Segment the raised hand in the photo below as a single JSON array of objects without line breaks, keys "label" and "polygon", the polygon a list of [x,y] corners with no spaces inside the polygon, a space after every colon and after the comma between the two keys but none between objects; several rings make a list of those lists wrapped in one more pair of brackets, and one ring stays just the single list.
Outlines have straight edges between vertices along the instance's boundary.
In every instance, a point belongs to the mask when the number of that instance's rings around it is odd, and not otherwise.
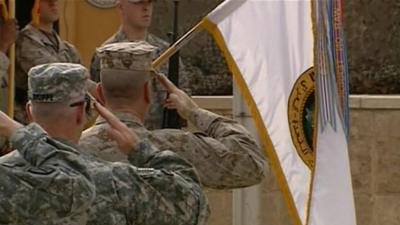
[{"label": "raised hand", "polygon": [[166,76],[162,74],[159,74],[156,76],[158,80],[167,91],[169,94],[168,98],[166,100],[165,106],[169,109],[176,109],[180,116],[185,119],[188,119],[191,113],[195,110],[199,108],[199,107],[186,93],[175,86]]},{"label": "raised hand", "polygon": [[121,151],[125,154],[129,154],[129,153],[132,149],[139,141],[139,137],[123,123],[115,116],[108,110],[99,103],[93,99],[91,100],[94,101],[94,106],[96,110],[97,110],[100,116],[104,118],[109,125],[109,126],[106,131],[110,137],[111,138],[116,141]]},{"label": "raised hand", "polygon": [[23,127],[23,125],[15,121],[9,117],[4,113],[1,110],[0,113],[0,136],[10,138],[13,133],[19,128]]}]

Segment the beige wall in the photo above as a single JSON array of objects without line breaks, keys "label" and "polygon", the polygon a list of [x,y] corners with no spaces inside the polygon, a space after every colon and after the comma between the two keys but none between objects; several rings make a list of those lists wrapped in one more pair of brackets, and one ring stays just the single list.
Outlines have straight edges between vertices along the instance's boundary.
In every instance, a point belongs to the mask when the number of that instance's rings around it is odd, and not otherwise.
[{"label": "beige wall", "polygon": [[64,0],[60,1],[61,8],[60,31],[61,36],[76,46],[81,55],[82,61],[85,66],[90,66],[90,60],[95,49],[116,31],[119,26],[119,20],[115,8],[109,9],[103,9],[97,8],[91,5],[84,0]]},{"label": "beige wall", "polygon": [[[350,129],[349,150],[352,176],[358,225],[400,225],[400,120],[400,96],[350,96]],[[272,172],[267,168],[267,176],[261,185],[262,187],[261,198],[262,220],[264,225],[291,225],[286,209]],[[212,212],[210,225],[232,225],[232,191],[215,191],[207,190]],[[232,97],[214,97],[195,97],[196,101],[203,107],[231,116]]]}]

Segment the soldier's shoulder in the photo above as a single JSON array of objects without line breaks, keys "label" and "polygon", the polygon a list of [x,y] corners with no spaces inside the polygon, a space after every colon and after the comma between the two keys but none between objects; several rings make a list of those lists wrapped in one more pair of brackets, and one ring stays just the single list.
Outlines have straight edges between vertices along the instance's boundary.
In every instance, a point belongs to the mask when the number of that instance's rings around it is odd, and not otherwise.
[{"label": "soldier's shoulder", "polygon": [[20,35],[24,36],[35,35],[37,32],[37,28],[34,27],[30,25],[25,26],[23,29],[22,28],[18,35],[18,36],[22,36]]},{"label": "soldier's shoulder", "polygon": [[31,48],[38,48],[38,46],[42,46],[44,44],[43,43],[40,36],[35,28],[29,25],[27,26],[19,32],[16,42],[16,46],[17,48],[21,48],[21,50],[25,50]]},{"label": "soldier's shoulder", "polygon": [[17,46],[18,44],[19,43],[25,41],[29,39],[29,40],[33,39],[31,38],[36,35],[31,29],[32,28],[26,27],[22,29],[18,34],[18,35],[16,42]]},{"label": "soldier's shoulder", "polygon": [[72,50],[77,51],[77,48],[72,44],[67,41],[63,40],[64,45],[68,46],[66,47]]},{"label": "soldier's shoulder", "polygon": [[169,47],[170,43],[169,43],[161,38],[151,33],[149,33],[147,40],[150,44],[155,46],[159,48],[161,51],[161,49],[165,49]]},{"label": "soldier's shoulder", "polygon": [[100,124],[101,125],[95,125],[85,130],[82,134],[79,142],[79,146],[86,149],[90,149],[94,148],[101,149],[109,145],[110,139],[108,136],[104,125]]},{"label": "soldier's shoulder", "polygon": [[96,125],[96,124],[91,127],[83,131],[80,140],[81,142],[84,141],[91,139],[99,139],[100,137],[100,135],[105,128],[101,125]]},{"label": "soldier's shoulder", "polygon": [[120,37],[121,35],[119,31],[115,33],[100,45],[103,46],[109,44],[120,42],[122,41]]},{"label": "soldier's shoulder", "polygon": [[179,146],[188,139],[188,133],[179,129],[158,129],[151,131],[147,138],[158,147],[161,149],[172,149],[176,148],[173,146]]},{"label": "soldier's shoulder", "polygon": [[1,157],[0,158],[0,164],[6,166],[10,166],[16,164],[22,164],[26,162],[21,155],[17,150],[15,150]]}]

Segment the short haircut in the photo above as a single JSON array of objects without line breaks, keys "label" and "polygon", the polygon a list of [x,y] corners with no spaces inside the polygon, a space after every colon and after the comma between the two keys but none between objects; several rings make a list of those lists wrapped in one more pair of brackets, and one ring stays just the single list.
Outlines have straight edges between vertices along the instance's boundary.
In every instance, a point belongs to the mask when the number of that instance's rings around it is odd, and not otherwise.
[{"label": "short haircut", "polygon": [[141,96],[143,92],[145,83],[150,80],[151,71],[126,70],[110,69],[103,69],[100,74],[100,78],[103,90],[103,93],[106,101],[112,102],[137,100]]}]

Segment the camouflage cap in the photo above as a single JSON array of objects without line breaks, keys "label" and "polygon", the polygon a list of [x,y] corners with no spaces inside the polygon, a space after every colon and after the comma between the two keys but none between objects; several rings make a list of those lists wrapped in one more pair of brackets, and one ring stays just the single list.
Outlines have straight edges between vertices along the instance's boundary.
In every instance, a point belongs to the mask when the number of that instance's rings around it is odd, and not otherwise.
[{"label": "camouflage cap", "polygon": [[28,73],[28,99],[37,102],[61,102],[84,95],[88,91],[89,74],[86,68],[79,64],[67,63],[50,63],[36,66],[30,69]]},{"label": "camouflage cap", "polygon": [[124,42],[108,44],[97,49],[97,53],[99,57],[100,61],[100,69],[102,70],[106,69],[129,70],[134,70],[147,71],[151,70],[151,64],[157,47],[151,45],[144,41],[138,41],[134,42]]}]

